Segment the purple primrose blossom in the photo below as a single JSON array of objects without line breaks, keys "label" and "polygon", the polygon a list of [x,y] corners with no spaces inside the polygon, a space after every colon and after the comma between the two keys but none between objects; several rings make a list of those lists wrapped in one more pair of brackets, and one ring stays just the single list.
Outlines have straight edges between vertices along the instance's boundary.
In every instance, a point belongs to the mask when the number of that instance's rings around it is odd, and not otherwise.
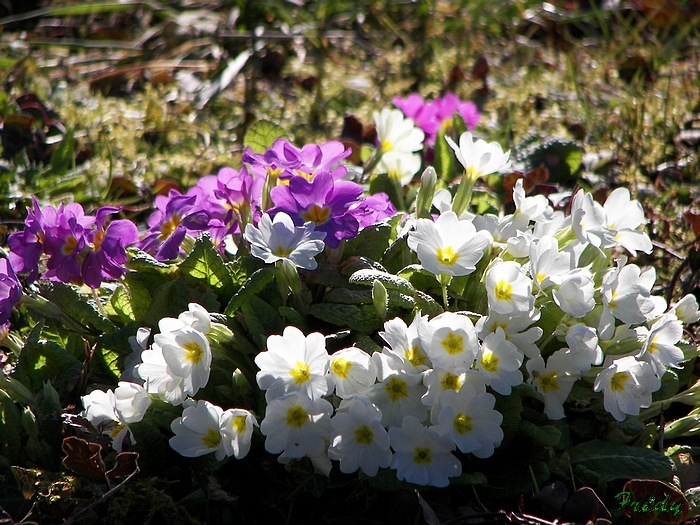
[{"label": "purple primrose blossom", "polygon": [[50,205],[43,209],[44,253],[50,256],[47,262],[47,270],[43,276],[44,278],[55,279],[68,283],[82,284],[81,265],[81,253],[87,245],[87,233],[93,226],[95,222],[95,217],[85,215],[84,210],[79,203],[62,203],[54,215]]},{"label": "purple primrose blossom", "polygon": [[27,282],[32,282],[39,278],[39,261],[43,253],[44,227],[44,211],[50,216],[48,222],[55,222],[56,209],[51,206],[42,211],[35,198],[32,198],[33,208],[27,208],[28,214],[25,220],[25,226],[24,230],[10,234],[7,241],[10,251],[8,258],[12,267],[20,274],[27,274]]},{"label": "purple primrose blossom", "polygon": [[359,221],[349,209],[356,204],[362,193],[362,187],[352,182],[334,180],[333,175],[325,171],[321,171],[310,181],[303,177],[297,176],[291,178],[288,185],[277,186],[271,190],[271,199],[276,206],[269,211],[271,215],[284,210],[298,227],[309,221],[314,222],[316,231],[326,232],[325,244],[331,248],[336,248],[341,240],[354,237],[359,229]]},{"label": "purple primrose blossom", "polygon": [[454,93],[449,93],[430,102],[426,102],[419,94],[414,93],[405,98],[393,98],[394,105],[403,111],[405,116],[412,119],[425,133],[428,141],[434,141],[436,135],[439,130],[452,126],[452,119],[457,112],[461,115],[468,129],[473,130],[479,122],[481,116],[475,104],[470,101],[461,101]]},{"label": "purple primrose blossom", "polygon": [[22,296],[22,287],[8,259],[2,258],[0,261],[0,325],[5,325],[9,320],[12,310],[16,304],[18,304]]}]

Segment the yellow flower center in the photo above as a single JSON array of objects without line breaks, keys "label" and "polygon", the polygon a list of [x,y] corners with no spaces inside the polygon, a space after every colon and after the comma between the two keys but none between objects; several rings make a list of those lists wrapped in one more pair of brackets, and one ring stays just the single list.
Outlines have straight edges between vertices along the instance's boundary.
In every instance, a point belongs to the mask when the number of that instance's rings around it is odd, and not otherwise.
[{"label": "yellow flower center", "polygon": [[449,332],[446,336],[441,343],[442,346],[448,354],[453,355],[457,354],[462,352],[464,348],[464,341],[463,337],[459,335],[455,335],[453,332]]},{"label": "yellow flower center", "polygon": [[494,293],[497,300],[502,301],[510,301],[512,298],[512,285],[502,280],[497,283],[494,289]]},{"label": "yellow flower center", "polygon": [[625,388],[625,383],[629,380],[630,376],[628,372],[616,372],[612,377],[610,381],[610,386],[612,391],[616,392],[617,391],[623,391]]},{"label": "yellow flower center", "polygon": [[181,218],[177,215],[173,215],[170,220],[164,222],[161,227],[161,233],[158,238],[161,241],[165,241],[173,232],[181,222]]},{"label": "yellow flower center", "polygon": [[440,384],[444,390],[453,390],[458,391],[461,387],[463,382],[460,376],[452,374],[447,371],[441,380]]},{"label": "yellow flower center", "polygon": [[245,415],[241,415],[235,417],[232,422],[232,425],[236,432],[240,434],[245,432],[247,428],[246,423],[246,417]]},{"label": "yellow flower center", "polygon": [[427,361],[427,355],[421,352],[421,350],[417,344],[412,347],[405,350],[405,359],[409,362],[414,366],[419,366],[424,365]]},{"label": "yellow flower center", "polygon": [[110,437],[115,440],[119,434],[125,427],[126,426],[120,423],[117,423],[110,433]]},{"label": "yellow flower center", "polygon": [[308,420],[308,414],[302,407],[298,406],[294,406],[287,410],[287,416],[286,421],[287,425],[292,426],[299,428],[303,427]]},{"label": "yellow flower center", "polygon": [[403,398],[408,397],[408,386],[406,382],[399,379],[395,376],[392,376],[389,380],[385,387],[385,389],[389,395],[392,402],[396,402]]},{"label": "yellow flower center", "polygon": [[207,448],[214,449],[218,447],[222,441],[222,437],[220,432],[214,429],[209,428],[207,432],[201,439],[204,444]]},{"label": "yellow flower center", "polygon": [[474,182],[480,177],[484,174],[473,166],[470,166],[465,169],[465,176],[470,180]]},{"label": "yellow flower center", "polygon": [[546,394],[550,392],[559,390],[559,385],[557,380],[557,376],[556,372],[549,372],[538,377],[539,389],[542,394]]},{"label": "yellow flower center", "polygon": [[347,378],[349,370],[353,366],[351,362],[344,358],[341,357],[331,360],[331,368],[335,374],[339,377],[344,379]]},{"label": "yellow flower center", "polygon": [[453,425],[456,432],[461,435],[468,432],[472,432],[471,417],[461,413],[455,417]]},{"label": "yellow flower center", "polygon": [[71,235],[66,239],[65,243],[62,248],[62,252],[66,255],[69,255],[73,253],[78,243],[77,239],[73,236]]},{"label": "yellow flower center", "polygon": [[202,348],[198,343],[194,342],[189,342],[184,344],[184,348],[186,352],[186,359],[196,365],[200,363],[204,354],[204,350]]},{"label": "yellow flower center", "polygon": [[430,448],[420,447],[416,447],[414,450],[414,455],[413,459],[415,464],[428,464],[432,463],[432,456]]},{"label": "yellow flower center", "polygon": [[315,204],[311,206],[301,215],[304,221],[309,221],[313,222],[317,225],[321,225],[328,221],[330,214],[330,208],[326,207],[322,207]]},{"label": "yellow flower center", "polygon": [[481,358],[481,366],[484,370],[488,372],[493,373],[497,372],[499,359],[490,351],[485,351]]},{"label": "yellow flower center", "polygon": [[459,256],[457,253],[455,253],[452,247],[450,246],[443,248],[436,248],[436,254],[437,258],[440,263],[450,266],[455,264]]},{"label": "yellow flower center", "polygon": [[373,432],[368,426],[364,425],[355,431],[355,439],[357,444],[370,445],[373,441]]},{"label": "yellow flower center", "polygon": [[295,384],[299,384],[307,382],[310,378],[310,369],[307,363],[297,362],[294,368],[290,370],[290,374],[294,380]]},{"label": "yellow flower center", "polygon": [[392,143],[386,140],[382,140],[380,144],[381,152],[384,153],[393,150],[394,147],[393,147]]},{"label": "yellow flower center", "polygon": [[92,247],[94,251],[98,251],[101,247],[105,234],[105,230],[97,230],[94,237],[92,244]]},{"label": "yellow flower center", "polygon": [[290,248],[286,248],[282,246],[277,246],[272,252],[275,256],[283,258],[288,256],[294,251]]}]

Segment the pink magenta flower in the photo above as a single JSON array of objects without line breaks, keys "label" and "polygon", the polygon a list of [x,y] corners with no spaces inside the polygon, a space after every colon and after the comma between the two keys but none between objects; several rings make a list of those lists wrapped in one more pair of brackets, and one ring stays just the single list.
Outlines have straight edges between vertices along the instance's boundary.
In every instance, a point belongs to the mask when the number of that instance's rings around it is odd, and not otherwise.
[{"label": "pink magenta flower", "polygon": [[446,93],[443,97],[439,97],[431,102],[426,102],[422,96],[414,93],[405,98],[396,97],[392,101],[396,107],[402,110],[406,117],[411,118],[419,128],[425,132],[428,142],[434,141],[437,132],[442,128],[451,127],[455,113],[459,113],[470,131],[474,129],[480,120],[481,115],[473,101],[462,101],[453,93]]}]

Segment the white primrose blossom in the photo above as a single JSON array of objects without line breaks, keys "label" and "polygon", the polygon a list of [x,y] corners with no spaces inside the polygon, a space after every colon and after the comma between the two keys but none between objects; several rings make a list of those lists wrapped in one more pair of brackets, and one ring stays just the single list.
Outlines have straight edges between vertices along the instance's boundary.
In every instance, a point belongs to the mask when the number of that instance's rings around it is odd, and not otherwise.
[{"label": "white primrose blossom", "polygon": [[583,268],[575,268],[560,278],[560,282],[552,291],[553,300],[562,311],[576,318],[582,318],[595,307],[595,300],[594,298],[595,288],[590,270]]},{"label": "white primrose blossom", "polygon": [[519,315],[526,314],[534,308],[534,297],[532,293],[532,280],[523,273],[520,264],[514,261],[503,261],[497,260],[487,272],[486,277],[486,285],[489,308],[498,313],[513,315]]},{"label": "white primrose blossom", "polygon": [[663,316],[652,325],[643,344],[641,352],[638,357],[642,360],[648,362],[652,367],[659,378],[664,375],[668,367],[677,368],[681,368],[680,364],[685,358],[683,352],[677,345],[681,339],[683,334],[683,325],[672,312]]},{"label": "white primrose blossom", "polygon": [[336,394],[341,398],[346,398],[366,394],[372,389],[376,381],[377,375],[377,367],[376,363],[368,353],[357,347],[351,347],[336,351],[330,357],[330,364],[329,368],[331,376],[335,385]]},{"label": "white primrose blossom", "polygon": [[545,405],[545,412],[551,421],[565,418],[563,405],[572,389],[573,385],[580,376],[580,372],[574,365],[570,356],[563,350],[558,350],[548,358],[546,365],[542,356],[527,361],[526,366],[529,376],[528,382],[541,394]]},{"label": "white primrose blossom", "polygon": [[233,408],[224,411],[220,418],[220,426],[222,437],[223,445],[227,456],[233,456],[237,459],[241,459],[247,455],[250,449],[251,445],[252,436],[254,428],[259,426],[257,421],[251,412],[245,409]]},{"label": "white primrose blossom", "polygon": [[301,269],[314,270],[317,266],[317,261],[313,258],[325,248],[324,240],[326,232],[314,231],[315,225],[310,221],[301,226],[295,226],[291,218],[285,212],[278,212],[272,220],[267,213],[263,214],[256,228],[253,224],[247,224],[245,230],[244,237],[251,245],[251,254],[269,264],[285,259]]},{"label": "white primrose blossom", "polygon": [[649,363],[637,360],[634,356],[626,356],[615,360],[596,377],[594,384],[594,391],[603,393],[605,410],[611,414],[617,421],[623,421],[627,415],[639,415],[641,408],[649,407],[652,402],[652,393],[658,390],[661,386],[661,382],[654,369]]},{"label": "white primrose blossom", "polygon": [[455,447],[454,442],[447,436],[440,436],[434,428],[426,428],[414,417],[408,416],[403,419],[401,427],[393,427],[389,429],[389,435],[391,446],[395,451],[391,464],[391,469],[396,469],[398,479],[424,486],[429,485],[437,487],[445,487],[449,485],[449,478],[461,475],[462,471],[462,466],[460,462],[452,453]]},{"label": "white primrose blossom", "polygon": [[221,419],[223,415],[223,409],[204,400],[199,400],[196,404],[186,407],[183,411],[182,416],[174,420],[171,425],[171,429],[175,434],[169,441],[172,448],[185,457],[197,457],[214,452],[216,460],[223,460],[227,455],[227,449],[221,427]]},{"label": "white primrose blossom", "polygon": [[581,372],[588,372],[592,365],[598,365],[603,362],[604,356],[602,349],[598,344],[598,337],[595,329],[580,323],[571,326],[568,330],[565,339],[568,346],[566,353],[569,357],[574,367]]},{"label": "white primrose blossom", "polygon": [[456,155],[457,159],[464,168],[467,177],[473,180],[475,180],[482,176],[504,171],[510,167],[510,151],[504,153],[500,144],[493,142],[488,143],[481,139],[475,141],[473,135],[469,132],[464,132],[459,138],[459,145],[452,140],[449,136],[445,136],[445,139]]},{"label": "white primrose blossom", "polygon": [[434,223],[431,219],[417,219],[415,231],[410,232],[407,241],[409,248],[416,252],[423,268],[437,276],[444,274],[451,276],[460,276],[467,275],[475,271],[476,265],[482,257],[490,242],[488,236],[482,232],[477,232],[471,221],[460,220],[454,212],[448,211],[438,217]]},{"label": "white primrose blossom", "polygon": [[378,173],[385,173],[394,178],[403,186],[410,184],[413,178],[419,172],[422,162],[421,154],[407,152],[396,150],[388,150],[383,153],[379,162],[374,171]]},{"label": "white primrose blossom", "polygon": [[394,355],[404,362],[404,366],[408,372],[421,372],[429,368],[431,365],[430,359],[423,348],[418,331],[418,327],[423,323],[427,322],[428,316],[422,316],[419,311],[415,316],[411,324],[407,326],[405,322],[399,317],[388,320],[384,323],[384,331],[380,331],[379,334],[389,346],[382,350],[383,353],[389,353]]},{"label": "white primrose blossom", "polygon": [[481,374],[486,384],[499,394],[510,395],[513,386],[517,386],[523,382],[523,376],[519,369],[523,362],[523,356],[511,342],[505,339],[505,332],[500,327],[494,332],[489,334],[482,343],[480,351],[476,361],[477,369]]},{"label": "white primrose blossom", "polygon": [[700,319],[700,311],[696,297],[692,294],[687,294],[673,306],[672,310],[675,314],[677,318],[685,324],[692,324],[697,323]]},{"label": "white primrose blossom", "polygon": [[262,390],[266,390],[266,400],[269,402],[290,392],[300,392],[312,399],[317,400],[329,393],[331,389],[331,378],[327,377],[329,370],[329,356],[326,349],[325,338],[321,333],[315,332],[306,336],[297,328],[293,326],[287,326],[284,330],[282,335],[270,335],[267,340],[267,351],[259,353],[255,359],[255,363],[260,369],[256,376],[257,383]]},{"label": "white primrose blossom", "polygon": [[212,359],[212,355],[209,341],[204,333],[186,326],[173,331],[155,335],[155,341],[160,347],[169,371],[176,376],[183,379],[182,384],[183,392],[188,395],[193,396],[208,383]]},{"label": "white primrose blossom", "polygon": [[406,118],[401,110],[385,108],[380,112],[375,111],[373,114],[377,135],[377,139],[380,145],[380,150],[384,155],[388,152],[394,152],[411,153],[423,150],[423,142],[425,135],[423,131],[415,126],[413,120]]},{"label": "white primrose blossom", "polygon": [[538,326],[531,326],[540,319],[540,311],[536,308],[527,313],[519,315],[511,315],[499,313],[492,310],[485,316],[481,317],[477,322],[475,326],[480,340],[484,340],[488,334],[495,332],[499,327],[504,331],[506,340],[514,344],[519,351],[529,358],[533,358],[540,355],[539,347],[535,343],[543,336],[543,330]]},{"label": "white primrose blossom", "polygon": [[368,476],[376,476],[379,468],[387,468],[391,465],[392,455],[389,443],[389,435],[381,423],[382,413],[376,406],[369,402],[360,398],[353,398],[344,412],[337,412],[331,419],[333,430],[330,440],[330,446],[328,452],[330,459],[340,460],[340,470],[345,473],[351,473],[360,470]]},{"label": "white primrose blossom", "polygon": [[625,248],[634,256],[639,251],[649,254],[653,247],[649,236],[638,228],[647,223],[641,204],[635,200],[630,200],[629,190],[625,188],[618,188],[610,193],[603,206],[606,216],[605,227],[613,232],[613,239],[616,244]]},{"label": "white primrose blossom", "polygon": [[475,328],[471,321],[466,315],[462,315],[451,312],[443,312],[429,321],[422,323],[418,326],[418,333],[423,347],[434,367],[452,371],[458,374],[465,372],[472,366],[478,351],[478,342]]},{"label": "white primrose blossom", "polygon": [[542,236],[537,243],[532,243],[529,250],[530,268],[530,274],[534,283],[539,289],[544,290],[562,282],[563,278],[567,275],[572,268],[571,254],[566,252],[560,252],[558,246],[557,240],[551,236]]}]

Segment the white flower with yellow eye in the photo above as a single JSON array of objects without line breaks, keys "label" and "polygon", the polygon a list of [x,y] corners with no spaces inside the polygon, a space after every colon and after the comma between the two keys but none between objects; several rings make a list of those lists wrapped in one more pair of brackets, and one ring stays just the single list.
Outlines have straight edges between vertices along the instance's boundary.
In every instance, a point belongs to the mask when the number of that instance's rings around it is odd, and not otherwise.
[{"label": "white flower with yellow eye", "polygon": [[532,280],[523,273],[520,264],[514,261],[502,261],[498,260],[486,273],[486,286],[489,308],[498,313],[512,315],[521,315],[529,313],[534,308],[534,298],[532,294]]},{"label": "white flower with yellow eye", "polygon": [[595,302],[594,298],[595,288],[590,270],[583,268],[575,268],[562,277],[560,282],[552,291],[552,296],[555,302],[563,312],[577,318],[583,317],[595,307]]},{"label": "white flower with yellow eye", "polygon": [[696,297],[691,294],[687,294],[673,306],[672,310],[680,321],[685,324],[692,324],[697,323],[700,319],[700,311]]},{"label": "white flower with yellow eye", "polygon": [[658,390],[661,386],[661,382],[655,373],[653,367],[647,362],[639,361],[633,356],[627,356],[614,360],[609,366],[599,373],[594,382],[594,391],[603,393],[605,410],[610,413],[618,421],[624,421],[627,415],[639,415],[641,408],[649,407],[652,402],[652,393]]},{"label": "white flower with yellow eye", "polygon": [[646,339],[642,347],[642,350],[638,357],[642,360],[648,362],[654,369],[656,374],[660,379],[666,372],[668,367],[677,368],[681,368],[680,363],[685,359],[683,351],[677,346],[683,335],[683,325],[673,313],[667,313],[658,320],[651,326]]},{"label": "white flower with yellow eye", "polygon": [[343,399],[348,397],[366,394],[371,390],[375,383],[377,378],[377,366],[375,362],[368,353],[357,347],[351,347],[336,351],[330,357],[330,375],[335,385],[336,394]]},{"label": "white flower with yellow eye", "polygon": [[394,355],[404,363],[403,368],[410,373],[423,371],[433,366],[422,345],[418,332],[418,327],[423,323],[427,322],[428,316],[421,316],[419,311],[415,316],[411,324],[407,326],[405,322],[399,317],[388,320],[384,323],[384,330],[378,333],[390,347],[383,347],[382,353],[386,353]]},{"label": "white flower with yellow eye", "polygon": [[569,357],[574,367],[581,372],[588,372],[592,365],[598,365],[602,363],[604,356],[602,349],[598,344],[598,337],[595,329],[580,323],[577,323],[570,327],[567,332],[565,339],[568,346],[566,353]]},{"label": "white flower with yellow eye", "polygon": [[406,118],[400,110],[385,108],[380,112],[375,111],[373,114],[380,150],[382,154],[394,151],[409,153],[423,150],[423,142],[425,135],[423,131],[415,126],[413,120]]},{"label": "white flower with yellow eye", "polygon": [[495,332],[500,327],[505,333],[505,338],[514,344],[519,351],[529,358],[533,358],[540,355],[540,351],[535,343],[543,336],[543,330],[538,326],[529,327],[540,319],[540,310],[534,309],[526,314],[516,315],[503,314],[490,310],[487,317],[482,317],[476,322],[475,326],[480,340],[484,340],[488,334]]},{"label": "white flower with yellow eye", "polygon": [[223,444],[227,457],[232,455],[237,459],[241,459],[246,456],[250,449],[251,445],[252,436],[254,428],[259,426],[254,416],[248,410],[235,408],[224,411],[220,418],[220,423],[221,433],[223,437]]},{"label": "white flower with yellow eye", "polygon": [[551,421],[565,418],[563,405],[572,389],[573,385],[580,376],[579,370],[573,365],[571,357],[563,350],[559,350],[549,357],[546,364],[541,356],[527,361],[526,366],[529,376],[528,382],[541,394],[545,405],[545,412]]},{"label": "white flower with yellow eye", "polygon": [[259,353],[255,359],[255,363],[260,369],[256,376],[257,383],[262,390],[266,390],[266,400],[269,402],[290,392],[300,392],[313,400],[319,399],[330,392],[330,380],[327,376],[329,371],[329,356],[326,349],[325,338],[321,333],[315,332],[306,336],[297,328],[293,326],[287,326],[284,330],[282,335],[270,335],[267,340],[267,351]]},{"label": "white flower with yellow eye", "polygon": [[173,375],[183,378],[182,388],[185,394],[194,396],[198,390],[206,385],[209,379],[212,357],[209,340],[203,333],[187,326],[170,332],[154,335],[155,343],[159,345],[168,368]]},{"label": "white flower with yellow eye", "polygon": [[488,335],[482,344],[476,363],[476,367],[482,375],[485,383],[498,393],[504,395],[510,395],[513,386],[521,385],[523,379],[522,374],[519,369],[523,361],[523,356],[511,342],[505,339],[505,332],[499,327],[496,331]]},{"label": "white flower with yellow eye", "polygon": [[445,139],[456,154],[457,159],[465,170],[465,176],[474,181],[482,176],[499,172],[508,169],[510,165],[509,157],[510,151],[504,153],[500,144],[493,142],[488,143],[481,139],[475,141],[473,135],[469,132],[465,132],[459,138],[459,145],[452,140],[449,136],[445,136]]},{"label": "white flower with yellow eye", "polygon": [[478,342],[475,328],[468,316],[450,312],[444,312],[419,326],[418,331],[423,347],[430,358],[435,368],[442,368],[456,374],[461,374],[471,368],[478,351]]},{"label": "white flower with yellow eye", "polygon": [[189,406],[183,410],[182,416],[174,420],[171,424],[171,429],[175,435],[169,441],[171,447],[183,456],[188,457],[199,457],[213,452],[217,460],[222,460],[227,455],[224,438],[221,431],[221,417],[224,411],[219,407],[204,400],[199,400],[196,405]]},{"label": "white flower with yellow eye", "polygon": [[439,216],[435,223],[430,219],[417,219],[415,231],[410,232],[407,241],[409,248],[416,252],[423,268],[437,276],[444,274],[451,276],[460,276],[467,275],[475,271],[476,265],[482,257],[490,242],[490,236],[484,232],[477,232],[471,221],[460,221],[454,212],[448,211]]}]

